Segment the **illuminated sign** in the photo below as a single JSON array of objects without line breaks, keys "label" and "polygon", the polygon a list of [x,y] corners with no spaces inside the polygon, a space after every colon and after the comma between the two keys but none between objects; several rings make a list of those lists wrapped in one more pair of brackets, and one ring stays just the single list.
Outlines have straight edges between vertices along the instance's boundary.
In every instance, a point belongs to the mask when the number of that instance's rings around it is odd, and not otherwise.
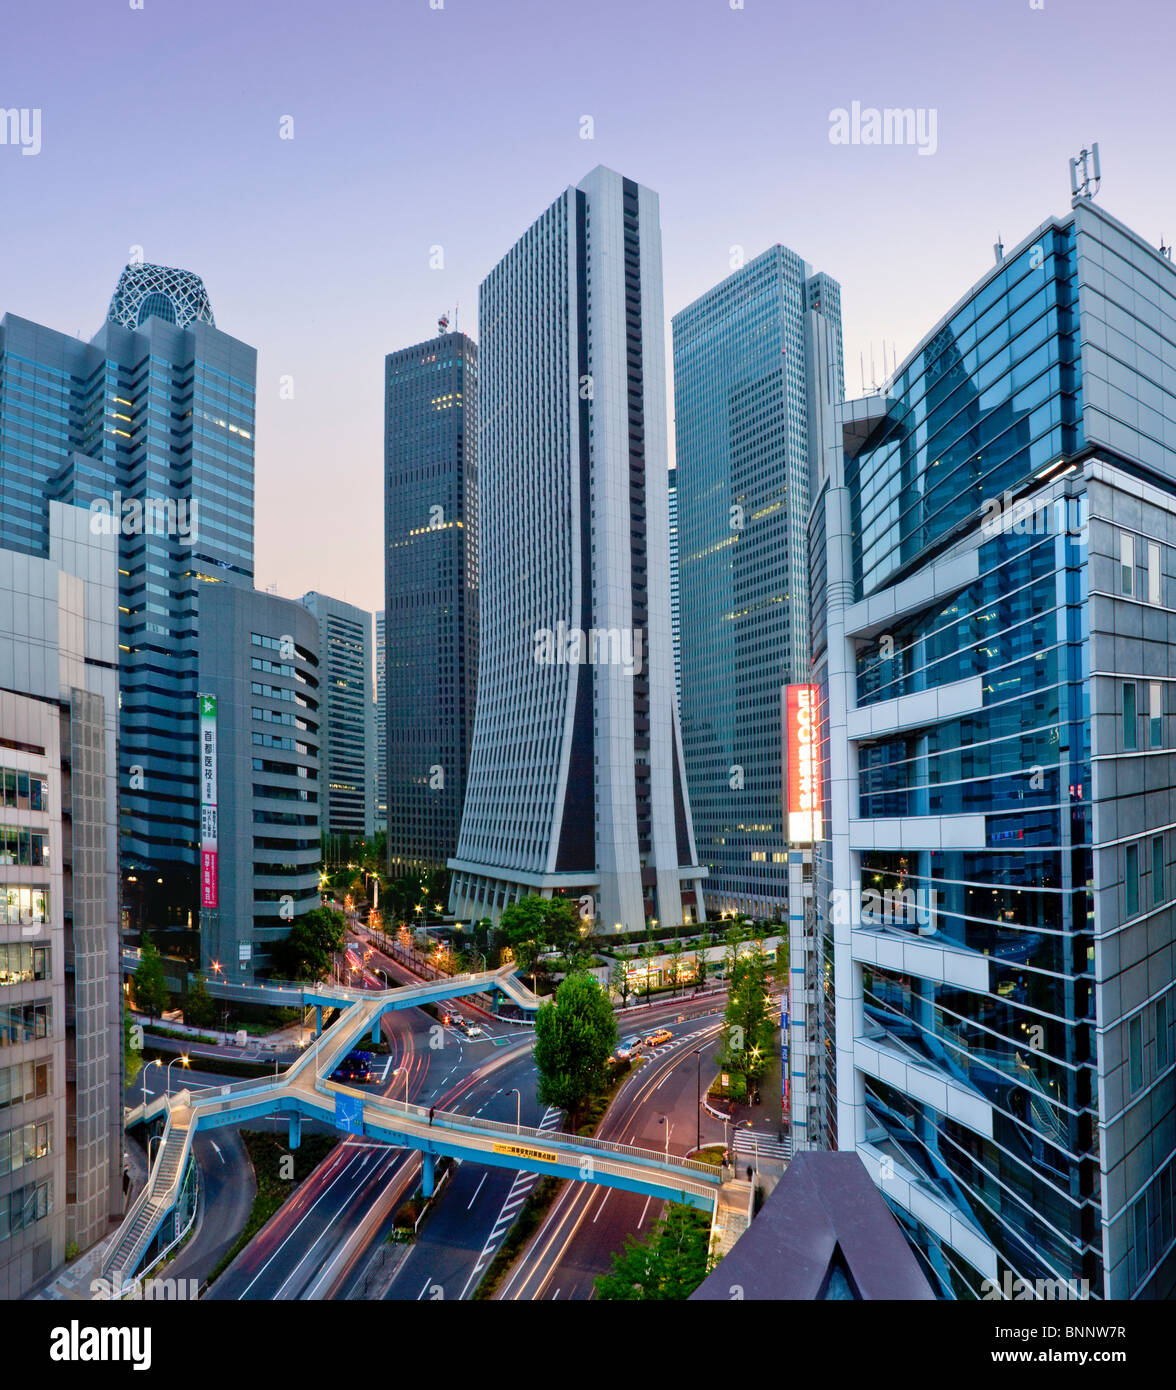
[{"label": "illuminated sign", "polygon": [[215,696],[199,695],[199,712],[201,804],[201,904],[203,908],[215,909],[218,905],[216,732],[217,700]]},{"label": "illuminated sign", "polygon": [[818,688],[810,683],[785,686],[785,730],[786,790],[788,821],[788,840],[794,844],[809,844],[822,839],[821,782],[818,715]]}]

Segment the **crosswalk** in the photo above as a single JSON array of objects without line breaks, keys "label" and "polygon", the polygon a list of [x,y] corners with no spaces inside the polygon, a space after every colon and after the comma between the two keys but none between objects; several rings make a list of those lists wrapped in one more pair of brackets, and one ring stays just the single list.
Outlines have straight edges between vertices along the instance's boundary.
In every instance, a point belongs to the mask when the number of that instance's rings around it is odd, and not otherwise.
[{"label": "crosswalk", "polygon": [[656,1057],[681,1045],[707,1035],[714,1033],[714,1025],[709,1027],[701,1028],[687,1034],[676,1036],[667,1042],[652,1048],[641,1048],[641,1055],[645,1057]]},{"label": "crosswalk", "polygon": [[[538,1173],[518,1171],[501,1209],[500,1214],[484,1246],[461,1294],[461,1298],[466,1298],[472,1288],[476,1287],[482,1273],[493,1259],[503,1239],[513,1224],[538,1178]],[[538,1127],[543,1132],[559,1129],[562,1113],[558,1108],[549,1107]]]},{"label": "crosswalk", "polygon": [[788,1161],[792,1158],[792,1148],[790,1136],[780,1140],[773,1139],[769,1135],[744,1128],[735,1129],[733,1147],[736,1155],[754,1160],[757,1155],[762,1160],[773,1162]]}]

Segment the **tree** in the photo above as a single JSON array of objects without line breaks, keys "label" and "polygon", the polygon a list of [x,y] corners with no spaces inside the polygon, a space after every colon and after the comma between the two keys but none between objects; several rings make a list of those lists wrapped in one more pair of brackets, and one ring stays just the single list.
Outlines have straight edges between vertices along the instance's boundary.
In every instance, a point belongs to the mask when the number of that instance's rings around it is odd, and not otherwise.
[{"label": "tree", "polygon": [[627,960],[621,958],[615,962],[610,973],[609,980],[610,988],[621,997],[622,1007],[626,1007],[628,998],[631,992]]},{"label": "tree", "polygon": [[723,1041],[720,1054],[720,1065],[743,1072],[754,1078],[766,1068],[773,1035],[773,1027],[769,1020],[769,998],[768,993],[770,958],[762,951],[753,949],[741,954],[731,951],[728,966],[728,997],[724,1020]]},{"label": "tree", "polygon": [[704,1279],[708,1270],[710,1224],[705,1215],[683,1204],[670,1202],[645,1241],[640,1241],[630,1234],[626,1238],[623,1250],[612,1255],[612,1271],[595,1279],[595,1286],[599,1299],[611,1301],[681,1301],[687,1299]]},{"label": "tree", "polygon": [[211,1026],[215,1019],[215,1005],[208,991],[206,979],[203,974],[198,974],[190,988],[185,1006],[185,1022],[200,1027]]},{"label": "tree", "polygon": [[158,950],[148,936],[143,934],[140,964],[134,974],[134,994],[137,1004],[147,1013],[149,1020],[159,1016],[167,1009],[170,999],[164,974],[162,958]]},{"label": "tree", "polygon": [[707,971],[707,962],[704,950],[697,950],[694,955],[695,975],[695,984],[696,992],[702,988],[705,982]]},{"label": "tree", "polygon": [[124,995],[123,1004],[123,1048],[125,1083],[128,1087],[138,1075],[142,1067],[142,1050],[134,1032],[135,1025],[128,1005]]},{"label": "tree", "polygon": [[590,975],[578,973],[570,975],[557,988],[554,1002],[541,1005],[536,1016],[534,1058],[539,1077],[537,1093],[541,1102],[567,1111],[571,1130],[574,1134],[580,1113],[588,1101],[607,1083],[607,1062],[617,1042],[616,1020],[607,995]]},{"label": "tree", "polygon": [[279,976],[297,981],[316,981],[324,979],[329,973],[333,955],[343,949],[345,941],[345,923],[342,915],[330,909],[320,907],[307,912],[295,920],[287,936],[274,944],[271,955]]},{"label": "tree", "polygon": [[675,937],[669,952],[668,968],[673,988],[672,998],[676,996],[679,979],[679,973],[684,953],[683,947],[680,939]]},{"label": "tree", "polygon": [[538,959],[547,948],[545,899],[536,895],[532,895],[504,907],[499,919],[499,928],[519,970],[532,975],[532,989],[537,985]]}]

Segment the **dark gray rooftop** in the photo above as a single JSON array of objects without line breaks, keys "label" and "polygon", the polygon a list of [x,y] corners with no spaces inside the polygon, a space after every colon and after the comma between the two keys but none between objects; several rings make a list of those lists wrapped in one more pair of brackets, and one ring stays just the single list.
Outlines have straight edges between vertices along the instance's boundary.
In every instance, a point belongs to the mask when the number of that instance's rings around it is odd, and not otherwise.
[{"label": "dark gray rooftop", "polygon": [[693,1299],[730,1301],[733,1287],[739,1286],[743,1299],[766,1300],[876,1299],[897,1300],[931,1300],[935,1295],[893,1215],[856,1153],[803,1152],[797,1155],[753,1222],[724,1259],[692,1295]]}]

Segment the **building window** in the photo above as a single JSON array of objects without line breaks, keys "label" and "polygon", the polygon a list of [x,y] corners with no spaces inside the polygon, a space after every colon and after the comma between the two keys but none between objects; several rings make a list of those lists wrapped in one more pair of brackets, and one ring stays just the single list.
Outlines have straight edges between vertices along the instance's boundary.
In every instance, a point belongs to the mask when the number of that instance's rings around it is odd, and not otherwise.
[{"label": "building window", "polygon": [[1156,1040],[1156,1064],[1157,1074],[1161,1073],[1166,1070],[1169,1064],[1167,997],[1162,997],[1155,1002],[1154,1013]]},{"label": "building window", "polygon": [[1138,845],[1130,844],[1125,847],[1126,918],[1131,918],[1139,913],[1139,884]]},{"label": "building window", "polygon": [[1158,544],[1149,542],[1147,571],[1148,577],[1148,602],[1159,605],[1161,597],[1160,548]]},{"label": "building window", "polygon": [[1150,747],[1155,748],[1162,747],[1163,685],[1159,682],[1149,682],[1149,719]]},{"label": "building window", "polygon": [[1123,746],[1125,750],[1133,750],[1137,747],[1136,714],[1136,685],[1134,681],[1122,683],[1122,706]]},{"label": "building window", "polygon": [[1152,841],[1152,871],[1153,905],[1159,906],[1165,899],[1164,886],[1164,837],[1160,835],[1154,837]]},{"label": "building window", "polygon": [[1133,1237],[1134,1285],[1138,1288],[1151,1266],[1148,1247],[1149,1226],[1147,1214],[1147,1193],[1145,1192],[1133,1203],[1131,1208]]},{"label": "building window", "polygon": [[1126,534],[1120,534],[1121,589],[1123,594],[1129,596],[1133,595],[1134,567],[1134,537]]},{"label": "building window", "polygon": [[1142,1031],[1142,1015],[1138,1013],[1129,1020],[1129,1094],[1134,1095],[1143,1087],[1143,1054]]}]

